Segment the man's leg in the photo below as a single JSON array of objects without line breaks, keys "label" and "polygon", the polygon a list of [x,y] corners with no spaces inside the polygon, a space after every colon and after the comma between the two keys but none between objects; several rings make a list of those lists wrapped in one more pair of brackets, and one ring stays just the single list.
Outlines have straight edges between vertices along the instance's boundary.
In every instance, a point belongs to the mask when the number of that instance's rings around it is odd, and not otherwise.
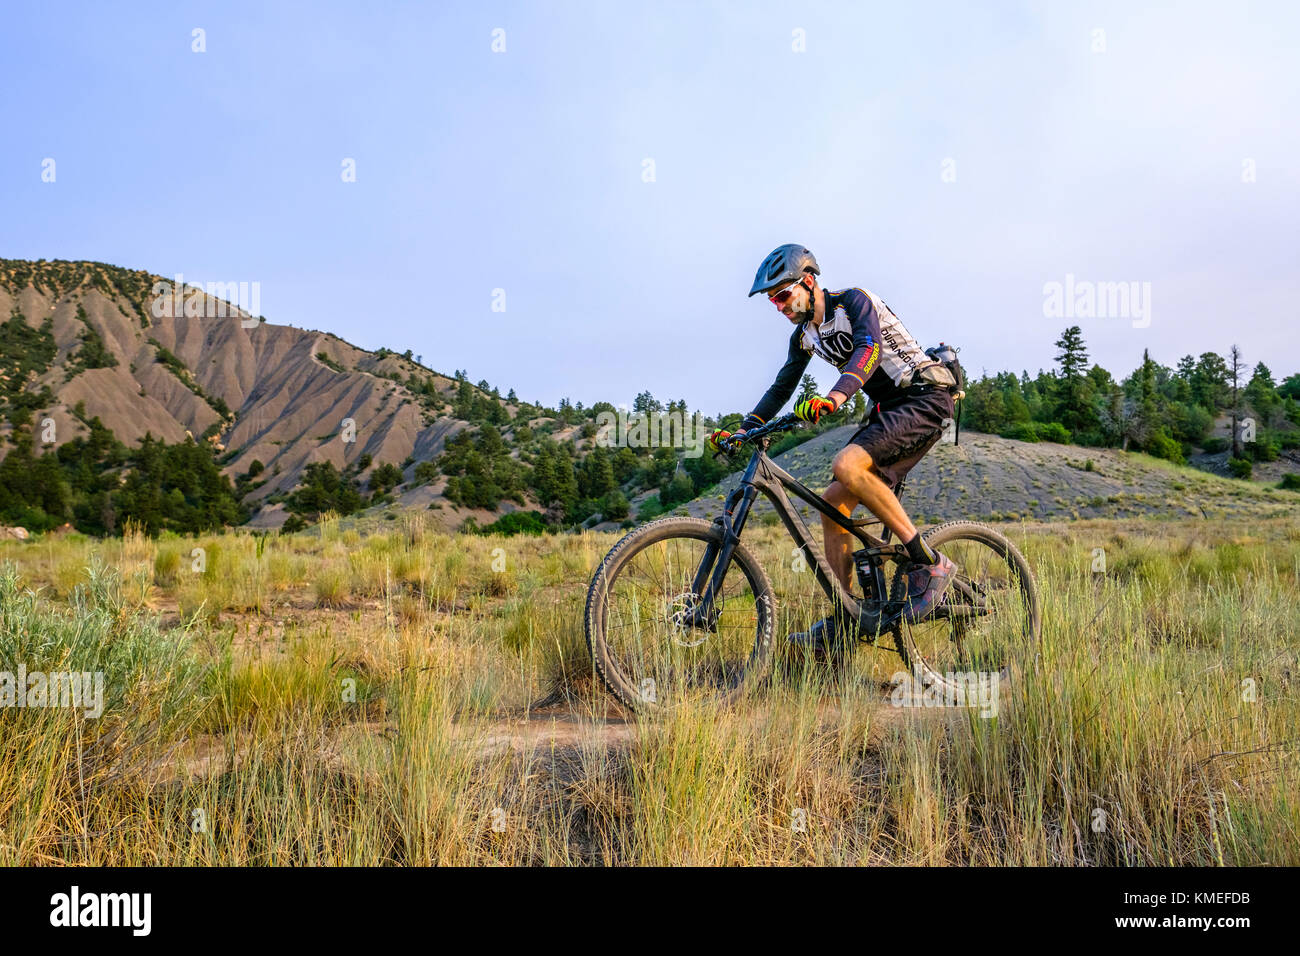
[{"label": "man's leg", "polygon": [[907,592],[901,618],[911,625],[924,620],[940,601],[957,569],[949,559],[930,548],[909,519],[891,488],[881,478],[868,451],[859,446],[849,445],[837,455],[833,468],[836,480],[865,504],[900,538],[915,565],[907,574]]},{"label": "man's leg", "polygon": [[[814,653],[817,660],[824,660],[827,656],[843,651],[848,640],[846,636],[853,629],[849,622],[831,615],[815,623],[806,631],[790,634],[787,638],[792,645]],[[825,515],[822,517],[825,557],[832,572],[847,592],[852,593],[851,550],[856,539]],[[847,518],[859,502],[840,482],[834,480],[823,494],[823,498]]]},{"label": "man's leg", "polygon": [[[827,516],[823,515],[822,520],[826,560],[834,574],[846,590],[851,592],[851,552],[856,539]],[[832,482],[823,494],[823,498],[846,517],[850,517],[859,500],[851,494],[844,485],[837,480]]]},{"label": "man's leg", "polygon": [[[912,540],[918,532],[893,492],[875,472],[871,455],[858,445],[849,444],[839,452],[833,462],[833,473],[835,480],[831,487],[841,486],[845,494],[862,503],[874,514],[904,543]],[[826,540],[828,561],[830,559],[830,537]],[[848,537],[847,532],[840,532],[844,537]],[[845,556],[846,562],[849,556],[846,550]]]}]

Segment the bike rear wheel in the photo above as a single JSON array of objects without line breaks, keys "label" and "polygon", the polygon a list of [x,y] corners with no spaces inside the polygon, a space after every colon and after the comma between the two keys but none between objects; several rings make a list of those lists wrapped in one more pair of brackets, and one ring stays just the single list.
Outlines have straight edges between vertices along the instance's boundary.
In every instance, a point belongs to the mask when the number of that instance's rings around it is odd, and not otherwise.
[{"label": "bike rear wheel", "polygon": [[[1003,681],[1011,676],[1020,660],[1036,651],[1040,625],[1039,601],[1033,575],[1025,559],[1011,542],[995,530],[973,522],[955,520],[924,532],[926,542],[958,565],[954,580],[933,615],[915,625],[899,622],[896,633],[899,650],[915,676],[925,684],[954,694],[971,687],[971,679]],[[892,598],[899,602],[905,595],[906,580],[900,570],[895,573]]]},{"label": "bike rear wheel", "polygon": [[705,608],[694,582],[707,553],[717,554],[725,536],[721,526],[699,519],[674,517],[657,520],[629,533],[607,554],[589,586],[584,628],[594,664],[605,685],[625,706],[642,713],[656,712],[693,699],[729,704],[764,675],[770,662],[775,613],[771,583],[750,551],[737,542],[714,606]]}]

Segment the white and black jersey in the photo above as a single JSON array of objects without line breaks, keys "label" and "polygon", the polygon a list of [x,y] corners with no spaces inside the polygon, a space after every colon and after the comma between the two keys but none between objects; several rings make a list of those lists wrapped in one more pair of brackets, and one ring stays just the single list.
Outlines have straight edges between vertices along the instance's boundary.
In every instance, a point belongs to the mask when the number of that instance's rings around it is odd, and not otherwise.
[{"label": "white and black jersey", "polygon": [[879,297],[861,289],[854,288],[836,292],[826,291],[824,319],[818,328],[807,320],[795,328],[790,338],[787,360],[772,385],[746,420],[746,428],[766,422],[791,398],[812,354],[817,354],[842,372],[841,377],[832,390],[849,397],[860,388],[864,388],[873,402],[887,401],[903,389],[918,382],[917,373],[938,367],[938,371],[926,373],[942,380],[952,378],[945,368],[927,355],[897,317]]}]

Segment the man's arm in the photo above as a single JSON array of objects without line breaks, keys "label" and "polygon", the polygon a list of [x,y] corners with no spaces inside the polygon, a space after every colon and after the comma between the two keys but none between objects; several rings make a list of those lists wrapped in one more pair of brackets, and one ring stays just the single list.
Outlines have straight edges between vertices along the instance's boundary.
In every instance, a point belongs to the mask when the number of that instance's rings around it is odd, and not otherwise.
[{"label": "man's arm", "polygon": [[828,396],[840,407],[859,389],[863,387],[878,366],[881,354],[879,320],[870,298],[855,288],[846,297],[845,310],[850,320],[853,333],[854,350],[843,368],[842,375]]},{"label": "man's arm", "polygon": [[789,342],[787,360],[778,373],[773,384],[767,391],[751,413],[741,423],[742,430],[747,430],[767,422],[778,412],[793,395],[803,373],[807,367],[811,355],[801,347],[802,323],[793,330]]}]

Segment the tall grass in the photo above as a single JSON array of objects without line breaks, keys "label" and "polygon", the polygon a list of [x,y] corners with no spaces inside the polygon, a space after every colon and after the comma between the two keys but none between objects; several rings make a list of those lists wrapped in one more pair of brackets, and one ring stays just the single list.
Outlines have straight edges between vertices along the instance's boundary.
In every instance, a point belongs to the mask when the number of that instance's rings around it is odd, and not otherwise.
[{"label": "tall grass", "polygon": [[[1300,521],[1290,518],[1225,524],[1105,521],[1005,527],[1034,567],[1044,602],[1042,646],[1024,657],[993,718],[959,708],[892,708],[884,688],[899,661],[883,650],[862,649],[845,675],[795,663],[729,711],[695,704],[648,722],[620,712],[593,676],[581,629],[585,585],[615,535],[514,539],[446,536],[415,520],[365,536],[332,520],[313,533],[259,541],[249,534],[98,542],[76,536],[0,546],[0,669],[104,671],[108,702],[98,721],[66,709],[0,709],[0,863],[295,865],[561,864],[1292,865],[1300,862],[1299,722]],[[779,634],[825,612],[782,529],[755,523],[745,534],[777,588]],[[193,548],[204,548],[206,569],[193,571]]]}]

